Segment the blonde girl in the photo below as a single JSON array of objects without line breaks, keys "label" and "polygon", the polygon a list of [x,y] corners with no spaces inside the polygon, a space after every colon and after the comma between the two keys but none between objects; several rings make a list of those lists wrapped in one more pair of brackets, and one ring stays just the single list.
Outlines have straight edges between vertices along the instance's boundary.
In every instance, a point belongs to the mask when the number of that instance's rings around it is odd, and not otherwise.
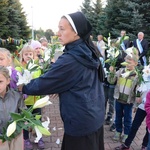
[{"label": "blonde girl", "polygon": [[[22,95],[18,92],[11,88],[9,88],[10,80],[9,71],[6,67],[2,66],[0,66],[0,134],[2,133],[2,129],[7,125],[7,123],[11,118],[10,113],[17,113],[19,109],[24,107],[24,103]],[[22,136],[20,133],[20,135],[10,142],[7,141],[3,143],[2,142],[0,139],[0,149],[3,150],[14,150],[18,149],[19,150],[23,150]],[[6,95],[7,93],[7,97]]]},{"label": "blonde girl", "polygon": [[[28,69],[26,67],[29,61],[32,59],[34,60],[35,56],[35,52],[34,50],[30,45],[26,44],[25,44],[20,53],[20,58],[21,66],[16,67],[16,71],[17,69],[22,75],[24,71],[24,69]],[[24,148],[29,149],[33,149],[33,146],[29,138],[29,132],[25,130],[24,131]],[[32,106],[39,98],[40,100],[40,96],[29,96],[25,99],[25,103],[27,106],[28,107]],[[41,74],[41,70],[39,69],[37,70],[32,72],[32,77],[33,79],[39,77]],[[44,148],[44,143],[42,139],[40,139],[38,143],[38,147],[40,148]],[[32,112],[35,113],[41,114],[41,109],[36,109]]]},{"label": "blonde girl", "polygon": [[8,67],[6,68],[9,70],[10,76],[10,87],[16,90],[17,90],[17,85],[16,84],[18,79],[17,76],[17,72],[14,68],[12,63],[12,59],[10,51],[5,48],[0,48],[0,66]]}]

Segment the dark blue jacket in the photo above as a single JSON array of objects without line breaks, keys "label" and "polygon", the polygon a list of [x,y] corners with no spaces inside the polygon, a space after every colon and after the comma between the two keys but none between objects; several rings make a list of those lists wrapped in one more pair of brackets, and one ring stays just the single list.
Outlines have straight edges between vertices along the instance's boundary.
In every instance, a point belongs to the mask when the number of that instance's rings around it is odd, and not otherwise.
[{"label": "dark blue jacket", "polygon": [[36,79],[34,79],[27,85],[23,86],[23,93],[30,95],[45,95],[50,94],[59,93],[60,103],[60,109],[61,115],[64,125],[65,133],[69,135],[76,136],[81,136],[89,134],[97,130],[103,125],[105,109],[104,102],[104,98],[103,87],[98,78],[98,73],[97,69],[99,65],[99,61],[92,58],[92,53],[89,49],[81,39],[80,39],[70,44],[66,45],[65,50],[63,55],[59,57],[57,61],[53,64],[50,70],[42,76]]}]

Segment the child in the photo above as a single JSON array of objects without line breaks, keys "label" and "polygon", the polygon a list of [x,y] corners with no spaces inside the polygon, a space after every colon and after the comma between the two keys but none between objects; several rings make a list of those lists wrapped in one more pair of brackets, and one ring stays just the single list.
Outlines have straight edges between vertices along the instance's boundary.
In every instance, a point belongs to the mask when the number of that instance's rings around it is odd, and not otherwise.
[{"label": "child", "polygon": [[17,84],[16,86],[17,80],[17,72],[12,66],[12,62],[11,53],[9,52],[10,51],[4,48],[0,48],[0,66],[2,66],[7,67],[10,73],[10,87],[16,90],[17,90]]},{"label": "child", "polygon": [[42,49],[41,43],[38,41],[32,40],[30,44],[30,45],[33,49],[35,51],[35,55],[34,59],[37,60],[38,60],[41,55],[43,58],[44,53]]},{"label": "child", "polygon": [[[143,81],[138,89],[139,92],[141,92],[141,97],[140,97],[136,99],[136,104],[137,102],[138,106],[132,125],[131,130],[129,134],[127,140],[126,138],[125,143],[120,146],[115,148],[117,150],[122,150],[126,149],[127,150],[129,149],[132,142],[139,128],[146,116],[147,115],[144,107],[145,105],[146,99],[146,95],[148,92],[150,88],[150,77],[149,79],[150,75],[149,73],[150,71],[150,65],[146,66],[145,67],[143,70],[143,75],[142,75],[144,82]],[[145,135],[143,139],[142,146],[141,150],[145,150],[147,146],[148,140],[148,131],[146,126],[146,131]]]},{"label": "child", "polygon": [[[2,132],[2,128],[6,126],[8,121],[11,119],[10,112],[18,112],[20,108],[23,108],[24,104],[22,95],[18,92],[11,88],[9,88],[10,80],[9,72],[7,68],[2,66],[0,66],[0,135]],[[20,137],[20,141],[18,138],[15,138],[16,142],[13,141],[13,139],[9,145],[7,141],[3,143],[0,140],[0,148],[1,150],[5,149],[9,150],[10,149],[14,150],[18,149],[19,150],[23,150],[23,145],[22,141],[23,141]],[[11,144],[12,143],[14,144]]]},{"label": "child", "polygon": [[[120,141],[121,139],[121,135],[123,131],[123,125],[124,127],[124,135],[122,136],[122,142],[125,142],[126,137],[127,138],[130,131],[131,126],[132,122],[132,107],[135,100],[135,91],[138,80],[138,76],[136,75],[135,68],[138,64],[138,58],[139,60],[138,51],[134,48],[129,49],[132,51],[130,54],[125,57],[125,62],[126,60],[127,64],[125,68],[121,68],[116,72],[116,76],[114,78],[110,78],[110,76],[108,76],[108,80],[110,83],[113,82],[115,83],[117,81],[114,92],[114,98],[116,99],[115,108],[116,115],[115,120],[116,130],[113,140],[118,141]],[[112,73],[114,70],[114,69],[111,65],[110,70]],[[122,121],[122,118],[124,118],[124,121]]]},{"label": "child", "polygon": [[[129,150],[130,148],[130,146],[133,140],[134,139],[137,132],[142,123],[146,116],[146,111],[145,113],[144,105],[146,100],[145,96],[146,98],[146,95],[147,91],[143,93],[141,97],[142,100],[139,100],[139,102],[142,101],[140,105],[138,106],[134,119],[132,123],[132,126],[129,134],[126,140],[125,139],[125,143],[124,143],[120,146],[115,148],[115,150]],[[143,139],[141,150],[146,150],[147,145],[148,141],[148,131],[146,126],[146,131],[145,135]]]},{"label": "child", "polygon": [[[17,70],[21,73],[23,73],[24,69],[26,69],[27,63],[32,59],[34,59],[34,55],[35,51],[33,49],[30,45],[27,44],[25,45],[24,46],[20,52],[20,61],[22,65],[23,66],[20,66],[16,67],[16,71]],[[24,147],[28,149],[33,149],[33,146],[29,138],[29,132],[25,130],[24,131]],[[29,107],[35,103],[35,100],[36,102],[39,98],[40,100],[40,96],[28,96],[25,100],[25,105],[26,103],[27,107]],[[41,70],[39,69],[37,70],[32,72],[32,78],[36,78],[40,76],[41,74]],[[44,149],[44,143],[42,139],[40,139],[38,143],[38,147],[42,149],[43,147]],[[35,113],[41,114],[41,109],[36,109],[32,112]]]}]

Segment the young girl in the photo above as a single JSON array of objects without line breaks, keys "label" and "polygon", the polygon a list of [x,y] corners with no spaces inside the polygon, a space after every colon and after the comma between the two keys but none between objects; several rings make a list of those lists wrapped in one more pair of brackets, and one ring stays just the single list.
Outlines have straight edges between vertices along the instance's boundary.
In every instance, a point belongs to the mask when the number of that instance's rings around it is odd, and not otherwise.
[{"label": "young girl", "polygon": [[[18,92],[11,88],[9,88],[10,80],[9,72],[7,68],[2,66],[0,66],[0,134],[2,133],[2,129],[7,125],[7,123],[11,118],[10,113],[13,112],[18,112],[18,110],[24,106],[24,103],[22,95]],[[1,140],[0,141],[0,149],[3,150],[10,150],[8,149],[14,150],[18,149],[19,150],[23,150],[23,145],[22,140],[23,142],[22,137],[21,139],[19,135],[19,139],[18,137],[13,140],[16,140],[16,142],[15,142],[12,140],[9,144],[8,141],[4,142],[3,144]],[[11,144],[12,143],[14,144]]]},{"label": "young girl", "polygon": [[33,49],[35,52],[35,58],[33,59],[38,60],[41,55],[43,58],[44,52],[42,49],[41,43],[38,41],[32,40],[30,44],[30,45]]},{"label": "young girl", "polygon": [[[132,123],[132,107],[135,100],[135,91],[137,84],[138,80],[138,76],[136,75],[135,68],[137,66],[139,57],[138,54],[137,50],[134,48],[130,48],[131,53],[125,57],[125,61],[127,62],[126,68],[121,68],[116,72],[116,76],[113,79],[108,76],[108,80],[109,82],[112,81],[116,82],[117,81],[114,92],[114,97],[116,100],[115,106],[116,116],[115,120],[116,130],[113,140],[118,141],[122,140],[122,142],[125,142],[125,140],[128,136]],[[124,134],[121,139],[121,135],[123,131],[123,125],[124,127]],[[114,71],[114,67],[110,67],[110,71]],[[124,121],[121,120],[124,118]]]},{"label": "young girl", "polygon": [[[23,66],[20,66],[16,67],[16,71],[17,70],[21,73],[23,73],[24,69],[26,69],[27,63],[32,59],[34,59],[34,53],[35,53],[33,49],[30,45],[26,44],[22,49],[20,53],[20,61],[22,65]],[[29,132],[25,130],[24,131],[24,147],[28,149],[33,149],[33,146],[29,138]],[[25,105],[26,103],[27,107],[29,107],[35,103],[39,98],[40,100],[40,96],[28,96],[25,100]],[[32,78],[36,78],[40,76],[41,74],[41,70],[39,69],[33,72],[32,73]],[[40,148],[44,148],[44,143],[42,139],[40,139],[38,143],[38,147]],[[32,112],[35,113],[41,114],[41,109],[36,109]]]},{"label": "young girl", "polygon": [[4,48],[0,48],[0,66],[2,66],[7,67],[10,73],[10,87],[16,90],[17,90],[17,84],[16,86],[17,80],[17,72],[12,66],[12,62],[11,53],[9,52],[10,51]]}]

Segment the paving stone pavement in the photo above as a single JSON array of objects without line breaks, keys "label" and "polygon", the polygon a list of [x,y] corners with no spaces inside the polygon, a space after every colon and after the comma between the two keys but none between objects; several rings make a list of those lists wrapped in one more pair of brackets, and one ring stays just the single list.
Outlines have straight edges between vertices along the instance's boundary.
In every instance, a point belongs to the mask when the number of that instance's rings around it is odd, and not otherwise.
[{"label": "paving stone pavement", "polygon": [[[45,150],[61,150],[61,144],[63,136],[63,125],[62,121],[60,117],[59,106],[59,102],[58,98],[56,99],[50,99],[50,101],[54,104],[49,105],[42,109],[43,117],[48,116],[50,119],[50,128],[51,136],[47,137],[43,137],[43,139],[45,142]],[[104,125],[104,136],[105,150],[113,150],[115,147],[120,145],[122,143],[116,142],[115,143],[112,139],[114,132],[110,132],[109,129],[110,128],[108,125]],[[145,131],[145,121],[144,121],[141,126],[131,146],[131,150],[140,150],[143,137],[144,137]],[[38,144],[34,144],[34,150],[38,150],[37,145]],[[31,139],[33,140],[33,136]],[[58,142],[56,145],[56,141]],[[133,116],[134,118],[134,113]]]}]

